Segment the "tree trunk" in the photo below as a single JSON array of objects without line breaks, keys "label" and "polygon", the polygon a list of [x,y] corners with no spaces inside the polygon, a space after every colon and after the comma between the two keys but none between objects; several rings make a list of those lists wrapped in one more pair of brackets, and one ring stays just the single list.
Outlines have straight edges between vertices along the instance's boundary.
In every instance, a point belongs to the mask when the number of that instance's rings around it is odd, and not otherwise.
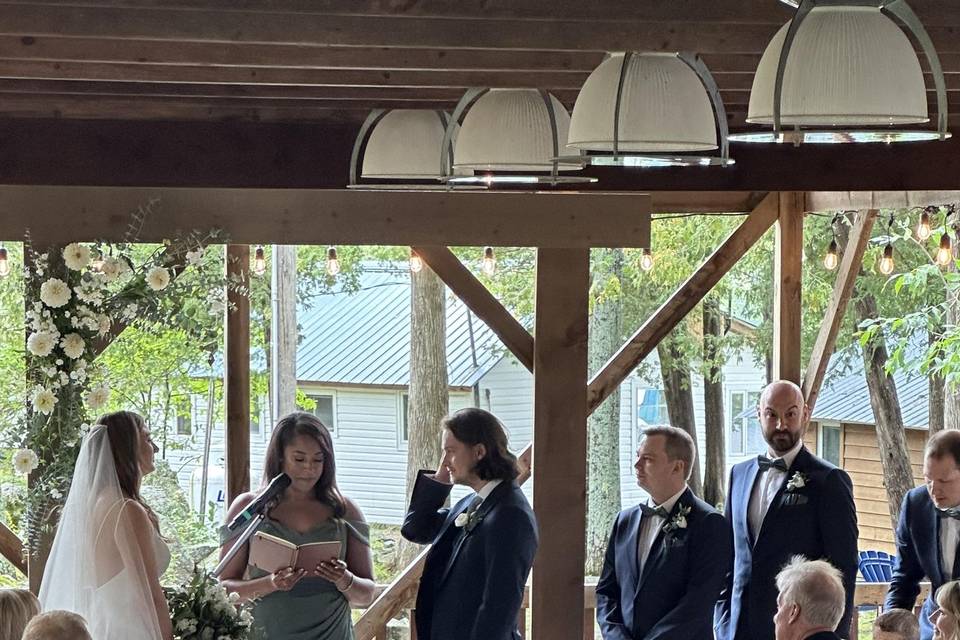
[{"label": "tree trunk", "polygon": [[[669,418],[671,425],[682,429],[691,435],[697,449],[698,448],[689,361],[678,345],[675,337],[671,335],[663,339],[657,347]],[[699,461],[700,454],[698,450],[688,485],[697,496],[702,496],[702,485]],[[683,330],[681,325],[674,331]]]},{"label": "tree trunk", "polygon": [[[870,342],[863,347],[864,369],[872,407],[876,422],[876,427],[883,470],[884,484],[887,494],[892,527],[896,528],[902,500],[905,495],[914,485],[913,477],[897,391],[894,379],[885,372],[884,366],[888,358],[884,333],[878,332]],[[873,320],[878,317],[877,303],[872,294],[866,294],[856,301],[859,321]]]},{"label": "tree trunk", "polygon": [[[411,273],[410,377],[407,420],[408,428],[408,441],[406,485],[408,499],[419,469],[436,469],[441,456],[441,420],[449,411],[449,392],[445,344],[446,338],[445,315],[445,289],[443,281],[425,264],[419,272]],[[419,545],[402,541],[398,552],[400,566],[406,566],[420,550]]]},{"label": "tree trunk", "polygon": [[[588,493],[585,571],[587,575],[599,575],[602,569],[610,528],[621,506],[619,451],[620,411],[621,410],[619,387],[588,417],[588,456],[587,489]],[[590,320],[588,339],[588,371],[598,371],[621,345],[621,295],[602,295],[606,285],[612,278],[621,279],[623,267],[623,249],[618,249],[594,250],[595,260],[592,297],[593,310]]]},{"label": "tree trunk", "polygon": [[[944,429],[945,425],[945,381],[943,377],[932,372],[928,376],[928,437],[933,434]],[[928,344],[932,345],[938,341],[941,337],[941,331],[932,331],[928,333]]]},{"label": "tree trunk", "polygon": [[715,506],[723,504],[725,495],[725,438],[722,361],[723,320],[716,299],[708,297],[703,303],[703,328],[704,344],[703,349],[705,369],[704,382],[704,425],[706,442],[703,499],[708,503]]}]

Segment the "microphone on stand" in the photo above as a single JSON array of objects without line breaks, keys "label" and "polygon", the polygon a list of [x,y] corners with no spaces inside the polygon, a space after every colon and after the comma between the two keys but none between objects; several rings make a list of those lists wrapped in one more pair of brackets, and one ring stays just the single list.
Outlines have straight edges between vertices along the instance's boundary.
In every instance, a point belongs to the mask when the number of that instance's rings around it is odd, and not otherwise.
[{"label": "microphone on stand", "polygon": [[233,531],[244,525],[257,515],[264,511],[268,503],[274,499],[286,489],[291,483],[290,477],[284,473],[280,473],[272,479],[265,489],[258,494],[250,504],[229,523],[228,530]]}]

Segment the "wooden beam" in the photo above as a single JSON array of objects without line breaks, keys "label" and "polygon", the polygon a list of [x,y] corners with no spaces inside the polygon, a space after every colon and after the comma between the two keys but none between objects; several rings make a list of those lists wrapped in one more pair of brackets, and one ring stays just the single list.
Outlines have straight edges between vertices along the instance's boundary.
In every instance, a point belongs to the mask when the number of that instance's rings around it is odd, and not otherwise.
[{"label": "wooden beam", "polygon": [[907,208],[933,206],[960,202],[960,191],[877,191],[855,192],[827,192],[813,191],[805,194],[805,209],[812,212],[825,211],[842,211],[891,208]]},{"label": "wooden beam", "polygon": [[534,355],[534,339],[530,334],[469,270],[460,261],[448,248],[441,246],[429,246],[419,245],[412,248],[441,279],[498,337],[511,352],[528,370],[533,371]]},{"label": "wooden beam", "polygon": [[858,212],[841,259],[829,307],[820,328],[803,381],[804,398],[812,414],[835,344],[856,280],[861,268],[863,257],[867,247],[872,229],[879,213],[876,208]]},{"label": "wooden beam", "polygon": [[533,504],[538,518],[540,541],[532,577],[532,637],[560,640],[580,640],[582,636],[586,505],[586,459],[587,425],[586,387],[589,289],[589,251],[584,249],[539,249],[537,258],[536,321],[534,368]]},{"label": "wooden beam", "polygon": [[747,218],[677,290],[633,335],[590,381],[588,388],[588,411],[592,413],[657,345],[702,299],[736,263],[763,235],[777,219],[779,211],[777,194],[768,194]]},{"label": "wooden beam", "polygon": [[28,566],[24,556],[24,547],[23,543],[18,536],[3,523],[0,521],[0,555],[12,564],[23,574],[27,575]]},{"label": "wooden beam", "polygon": [[358,244],[539,246],[543,247],[648,246],[650,230],[649,195],[563,192],[409,191],[64,187],[28,187],[0,185],[0,238],[21,238],[28,227],[35,235],[66,243],[80,240],[113,239],[124,232],[130,210],[158,198],[159,214],[147,220],[140,235],[140,242],[158,242],[175,230],[208,227],[219,229],[235,244]]},{"label": "wooden beam", "polygon": [[801,360],[802,316],[801,298],[802,280],[803,228],[804,205],[802,192],[779,193],[779,211],[775,236],[774,279],[775,286],[773,340],[773,379],[778,380],[788,380],[800,385],[802,368]]},{"label": "wooden beam", "polygon": [[[296,410],[296,393],[297,389],[296,366],[298,336],[296,283],[297,275],[297,245],[273,245],[270,265],[271,279],[271,305],[272,315],[270,348],[271,352],[270,370],[271,374],[271,422],[275,424],[280,418]],[[330,428],[334,425],[324,425]]]},{"label": "wooden beam", "polygon": [[224,388],[226,413],[225,428],[226,485],[227,494],[226,499],[228,506],[241,494],[250,490],[250,321],[249,296],[236,287],[249,290],[250,267],[250,251],[248,246],[232,244],[226,247],[226,272],[228,280],[235,284],[227,290],[228,309],[225,313],[224,362]]}]

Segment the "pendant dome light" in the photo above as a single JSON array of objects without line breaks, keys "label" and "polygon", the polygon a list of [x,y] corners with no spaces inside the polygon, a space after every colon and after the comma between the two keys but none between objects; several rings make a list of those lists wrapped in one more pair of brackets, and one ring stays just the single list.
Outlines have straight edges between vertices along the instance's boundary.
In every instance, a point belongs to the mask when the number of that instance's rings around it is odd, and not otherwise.
[{"label": "pendant dome light", "polygon": [[[562,103],[546,91],[534,89],[473,88],[467,91],[458,104],[447,127],[443,148],[453,145],[452,161],[445,153],[443,157],[445,180],[449,185],[557,184],[595,182],[595,178],[583,176],[566,176],[559,173],[581,170],[584,164],[580,158],[559,158],[559,151],[567,140],[570,118]],[[452,140],[455,128],[462,120],[455,144]]]},{"label": "pendant dome light", "polygon": [[[726,115],[715,81],[703,61],[693,53],[614,52],[610,54],[588,77],[577,98],[571,118],[568,148],[585,152],[584,160],[591,164],[639,166],[733,165],[728,152]],[[702,153],[720,149],[715,156]]]},{"label": "pendant dome light", "polygon": [[[732,134],[730,140],[744,142],[842,143],[851,142],[893,142],[947,139],[947,111],[946,90],[941,64],[927,32],[905,0],[781,0],[798,9],[793,19],[779,30],[765,49],[754,78],[746,122],[773,126],[770,132]],[[914,36],[928,61],[937,91],[937,130],[903,127],[929,122],[926,90],[922,70],[908,34]]]},{"label": "pendant dome light", "polygon": [[[450,118],[449,114],[441,110],[417,109],[379,109],[371,112],[361,127],[355,142],[351,158],[350,171],[350,188],[408,188],[413,189],[442,188],[444,144],[444,138]],[[454,127],[453,138],[455,142],[458,127]],[[452,154],[452,147],[448,145],[446,154]]]}]

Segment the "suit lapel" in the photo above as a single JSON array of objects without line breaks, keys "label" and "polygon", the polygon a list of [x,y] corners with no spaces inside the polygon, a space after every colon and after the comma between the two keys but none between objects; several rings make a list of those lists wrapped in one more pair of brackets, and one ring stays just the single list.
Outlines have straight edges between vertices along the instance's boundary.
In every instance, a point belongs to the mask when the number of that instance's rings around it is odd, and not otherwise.
[{"label": "suit lapel", "polygon": [[787,472],[764,517],[758,534],[754,543],[755,547],[764,530],[768,528],[767,523],[773,519],[783,504],[783,497],[786,487],[794,473],[806,473],[811,453],[803,445],[794,459],[793,463]]},{"label": "suit lapel", "polygon": [[940,519],[937,513],[935,505],[931,503],[930,515],[931,519],[929,524],[932,529],[933,533],[932,539],[934,548],[932,551],[935,561],[937,570],[939,571],[941,579],[941,584],[948,582],[950,578],[944,571],[941,543],[940,542]]},{"label": "suit lapel", "polygon": [[686,505],[689,499],[690,489],[687,489],[676,502],[668,515],[668,517],[661,527],[652,545],[642,572],[637,588],[639,593],[639,591],[650,572],[653,565],[657,563],[665,549],[664,540],[666,534],[664,529],[673,519],[678,513],[680,508]]},{"label": "suit lapel", "polygon": [[743,505],[742,513],[739,515],[741,520],[740,524],[750,538],[752,543],[755,543],[758,532],[752,532],[749,521],[750,503],[754,486],[758,478],[759,472],[759,467],[756,456],[749,461],[744,473],[744,480],[740,487],[740,494],[737,504]]},{"label": "suit lapel", "polygon": [[[505,480],[499,484],[481,504],[477,509],[474,517],[482,520],[512,486],[511,482]],[[462,530],[457,531],[458,536],[439,582],[439,585],[443,583],[451,570],[466,539],[473,533],[475,529],[470,531]],[[465,500],[465,506],[457,513],[465,513],[473,497],[472,495],[470,500]],[[454,522],[456,515],[453,519],[447,522]]]},{"label": "suit lapel", "polygon": [[621,548],[623,556],[622,560],[627,569],[627,579],[624,584],[631,585],[638,585],[638,566],[639,562],[638,549],[638,539],[642,516],[641,511],[639,507],[634,507],[630,512],[624,524],[625,532]]}]

